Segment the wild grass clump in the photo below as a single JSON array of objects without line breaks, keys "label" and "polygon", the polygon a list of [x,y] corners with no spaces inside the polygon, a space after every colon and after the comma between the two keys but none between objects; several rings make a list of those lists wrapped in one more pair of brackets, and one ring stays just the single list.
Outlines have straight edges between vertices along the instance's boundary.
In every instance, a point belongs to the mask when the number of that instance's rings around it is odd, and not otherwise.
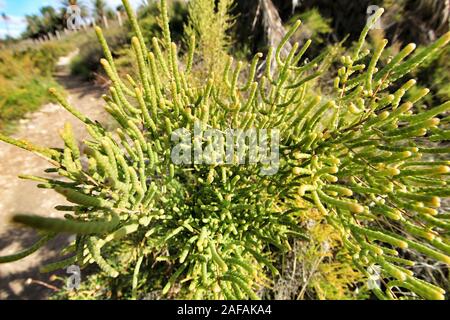
[{"label": "wild grass clump", "polygon": [[6,132],[11,130],[14,125],[14,121],[22,118],[25,114],[36,110],[45,103],[51,101],[52,99],[48,92],[49,88],[58,86],[52,75],[58,59],[70,51],[70,47],[65,44],[50,42],[34,47],[30,47],[23,51],[17,52],[6,49],[0,51],[0,131]]}]

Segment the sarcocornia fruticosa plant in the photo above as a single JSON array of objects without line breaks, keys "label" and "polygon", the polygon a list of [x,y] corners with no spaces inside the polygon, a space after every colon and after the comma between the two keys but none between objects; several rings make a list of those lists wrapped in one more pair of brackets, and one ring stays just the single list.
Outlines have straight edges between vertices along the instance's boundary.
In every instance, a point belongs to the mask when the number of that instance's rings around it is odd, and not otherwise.
[{"label": "sarcocornia fruticosa plant", "polygon": [[[302,48],[296,43],[286,57],[280,53],[300,24],[296,23],[277,48],[270,49],[265,60],[265,72],[259,76],[257,71],[262,54],[257,54],[249,66],[245,79],[241,74],[244,65],[229,59],[220,75],[210,74],[209,79],[195,79],[194,36],[183,63],[171,38],[165,0],[161,1],[163,39],[153,39],[148,49],[128,0],[123,0],[135,35],[132,44],[138,66],[138,78],[121,79],[100,28],[95,28],[106,58],[100,61],[112,82],[105,108],[118,123],[118,130],[109,131],[79,112],[54,90],[52,92],[62,106],[84,124],[91,136],[80,147],[68,124],[60,134],[65,144],[64,149],[42,147],[3,136],[1,140],[30,151],[48,160],[52,166],[47,172],[54,172],[61,176],[60,180],[29,176],[21,177],[38,181],[41,188],[50,188],[65,196],[74,206],[61,206],[56,209],[68,212],[63,219],[23,215],[15,215],[12,221],[40,230],[44,236],[35,245],[17,254],[0,258],[1,263],[18,260],[36,251],[55,235],[63,232],[76,234],[76,241],[63,251],[69,258],[44,267],[45,272],[76,264],[83,267],[94,262],[109,278],[128,277],[132,297],[139,297],[138,289],[146,286],[140,276],[158,262],[166,263],[168,267],[163,275],[162,292],[172,297],[203,298],[260,298],[261,288],[269,286],[278,272],[274,254],[291,250],[290,241],[299,237],[308,242],[299,213],[303,210],[319,210],[329,224],[338,231],[355,267],[368,276],[377,268],[382,282],[372,288],[377,297],[384,299],[415,297],[427,299],[444,299],[444,290],[415,276],[407,252],[414,251],[445,264],[450,264],[449,215],[439,211],[441,198],[448,197],[449,161],[433,160],[434,155],[447,156],[450,150],[437,142],[449,139],[448,129],[450,102],[418,113],[415,106],[430,90],[420,90],[413,96],[405,96],[416,81],[397,82],[450,42],[449,32],[432,45],[414,54],[415,44],[409,44],[382,67],[379,59],[388,41],[381,41],[371,54],[363,46],[370,27],[383,13],[381,8],[365,28],[351,55],[344,55],[332,88],[322,95],[312,88],[326,70],[327,51],[308,63],[302,59],[311,42],[306,42]],[[171,157],[175,146],[173,133],[183,129],[191,131],[197,126],[206,129],[226,130],[265,129],[279,134],[279,156],[276,173],[262,175],[262,165],[215,162],[186,164],[174,162]],[[208,150],[214,143],[212,136],[193,137],[194,144]],[[118,245],[127,243],[129,251],[113,251]],[[301,197],[304,206],[293,205],[296,197]],[[271,134],[271,141],[277,141],[276,134]]]}]

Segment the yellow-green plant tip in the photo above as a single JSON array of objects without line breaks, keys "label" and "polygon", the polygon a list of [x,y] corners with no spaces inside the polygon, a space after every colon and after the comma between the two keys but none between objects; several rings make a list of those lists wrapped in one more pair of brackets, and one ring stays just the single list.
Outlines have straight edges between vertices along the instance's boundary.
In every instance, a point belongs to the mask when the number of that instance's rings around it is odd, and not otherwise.
[{"label": "yellow-green plant tip", "polygon": [[441,37],[443,38],[445,42],[450,42],[450,31],[446,33]]},{"label": "yellow-green plant tip", "polygon": [[351,204],[349,205],[350,211],[351,211],[355,213],[361,213],[365,211],[364,207],[358,204]]},{"label": "yellow-green plant tip", "polygon": [[[0,264],[4,263],[8,263],[20,260],[32,254],[38,250],[54,237],[54,235],[52,234],[48,234],[39,239],[39,240],[30,247],[21,251],[17,253],[5,256],[0,256]],[[11,222],[14,222],[13,218]]]},{"label": "yellow-green plant tip", "polygon": [[441,205],[441,199],[438,197],[437,196],[433,196],[431,202],[430,200],[430,205],[435,208],[439,208]]},{"label": "yellow-green plant tip", "polygon": [[450,172],[450,167],[448,166],[440,166],[436,168],[436,174],[445,174]]},{"label": "yellow-green plant tip", "polygon": [[400,174],[401,172],[402,171],[396,168],[387,168],[386,171],[390,176],[395,176]]}]

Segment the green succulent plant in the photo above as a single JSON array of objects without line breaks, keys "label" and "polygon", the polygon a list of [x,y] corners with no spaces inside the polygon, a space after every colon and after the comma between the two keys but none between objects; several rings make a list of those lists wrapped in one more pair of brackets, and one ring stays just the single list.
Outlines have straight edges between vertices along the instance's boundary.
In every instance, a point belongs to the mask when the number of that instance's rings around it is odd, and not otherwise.
[{"label": "green succulent plant", "polygon": [[[69,258],[43,267],[46,272],[76,264],[83,267],[94,262],[110,278],[127,277],[134,299],[145,285],[141,280],[153,262],[167,263],[162,293],[172,297],[244,299],[261,299],[261,288],[269,285],[278,272],[275,254],[292,250],[290,240],[297,238],[308,240],[307,233],[301,226],[300,211],[316,208],[340,235],[343,244],[352,257],[355,268],[372,277],[375,269],[382,283],[371,288],[380,299],[416,297],[427,299],[444,299],[444,290],[415,276],[411,268],[415,264],[404,254],[412,250],[449,265],[449,214],[439,213],[440,199],[450,196],[448,185],[449,161],[431,161],[427,155],[447,155],[450,148],[428,141],[448,140],[450,101],[417,114],[413,106],[429,92],[424,89],[405,101],[404,95],[415,84],[413,79],[394,91],[394,84],[450,41],[449,32],[431,46],[412,55],[415,45],[408,45],[384,67],[378,66],[378,60],[387,42],[382,42],[371,55],[362,47],[371,25],[383,13],[380,9],[364,30],[352,55],[343,55],[332,95],[321,96],[312,90],[314,83],[326,70],[327,51],[310,62],[304,62],[302,58],[310,43],[294,45],[289,55],[282,57],[281,50],[300,26],[298,21],[286,35],[278,48],[270,49],[266,57],[264,75],[258,76],[257,71],[262,54],[257,54],[249,66],[246,80],[240,74],[244,64],[229,59],[218,81],[214,74],[203,81],[191,81],[195,43],[194,36],[184,64],[179,61],[176,44],[172,43],[168,23],[166,0],[161,1],[163,27],[163,39],[153,38],[149,52],[128,0],[123,1],[135,34],[132,45],[139,68],[139,79],[120,79],[101,29],[95,29],[106,58],[100,61],[112,82],[105,108],[118,123],[119,128],[111,132],[79,112],[54,90],[52,92],[62,106],[84,124],[90,135],[80,148],[68,124],[60,134],[66,146],[62,149],[42,147],[1,135],[0,139],[44,157],[53,166],[46,171],[58,173],[60,180],[28,176],[21,177],[38,181],[41,188],[50,188],[64,195],[74,206],[58,206],[58,210],[69,212],[61,219],[22,215],[13,216],[13,221],[40,230],[44,236],[35,245],[17,254],[0,258],[0,263],[15,261],[35,252],[56,234],[64,232],[76,234],[76,240],[63,251]],[[254,128],[279,131],[279,169],[273,175],[262,175],[260,165],[222,164],[175,164],[171,161],[172,135],[177,129],[193,129],[197,122],[203,127],[221,130]],[[114,247],[127,242],[128,253],[114,252]],[[295,206],[291,200],[299,196],[307,206]],[[201,143],[205,146],[212,142],[205,137]]]}]

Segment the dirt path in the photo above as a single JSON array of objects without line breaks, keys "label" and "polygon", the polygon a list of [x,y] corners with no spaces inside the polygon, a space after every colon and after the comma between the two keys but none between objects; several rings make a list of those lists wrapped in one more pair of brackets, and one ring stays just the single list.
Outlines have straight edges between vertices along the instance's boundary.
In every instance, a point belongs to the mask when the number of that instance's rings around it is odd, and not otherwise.
[{"label": "dirt path", "polygon": [[[63,214],[56,211],[53,206],[64,204],[65,200],[58,194],[50,190],[37,189],[36,183],[18,179],[18,174],[24,174],[46,176],[43,170],[50,167],[45,160],[39,158],[30,153],[9,145],[0,142],[0,256],[13,253],[32,244],[38,238],[34,232],[27,229],[17,229],[8,224],[8,219],[12,214],[23,213],[54,217],[59,217]],[[39,274],[39,266],[58,259],[57,254],[59,249],[69,240],[63,236],[52,240],[47,246],[36,253],[18,262],[7,264],[0,264],[0,299],[45,299],[52,290],[35,281],[50,283],[49,275]],[[58,133],[67,121],[71,122],[78,139],[87,135],[80,122],[65,110],[57,105],[53,104],[46,104],[39,111],[30,114],[20,122],[14,137],[23,138],[37,144],[54,147],[61,147],[62,143]],[[92,119],[102,121],[108,117],[103,109],[101,96],[103,90],[70,75],[68,67],[71,59],[76,53],[60,59],[55,77],[68,93],[68,100],[74,106]],[[54,282],[53,284],[60,287],[62,282]]]}]

